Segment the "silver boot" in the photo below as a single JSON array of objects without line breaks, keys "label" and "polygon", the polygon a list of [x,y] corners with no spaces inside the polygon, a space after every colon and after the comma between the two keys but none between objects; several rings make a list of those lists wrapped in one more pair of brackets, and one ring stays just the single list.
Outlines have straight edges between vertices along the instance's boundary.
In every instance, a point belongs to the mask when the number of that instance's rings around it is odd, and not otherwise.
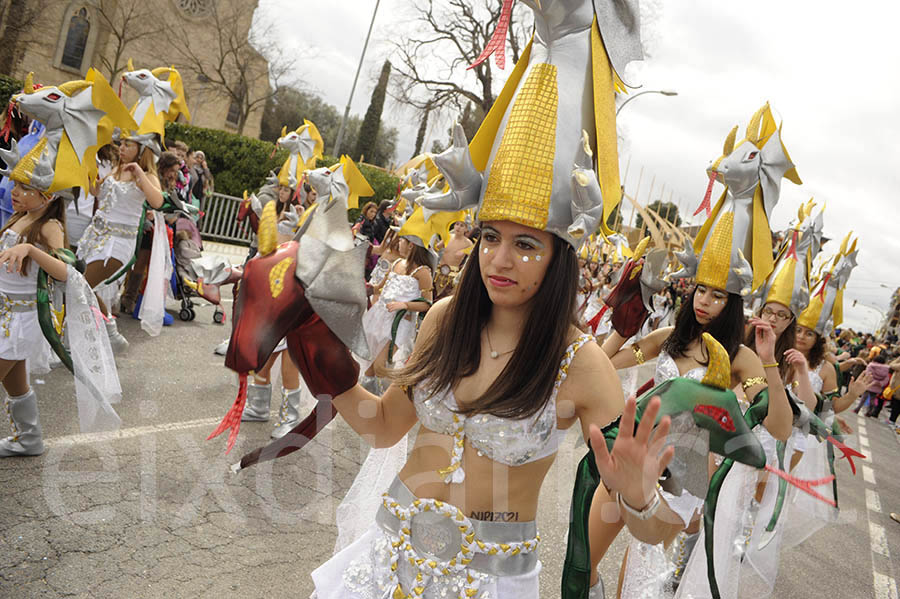
[{"label": "silver boot", "polygon": [[37,399],[33,389],[24,395],[16,397],[8,397],[6,405],[13,432],[13,436],[0,440],[0,457],[23,456],[34,456],[42,454],[44,450],[38,412]]},{"label": "silver boot", "polygon": [[699,532],[690,534],[683,532],[678,535],[675,544],[674,569],[668,580],[667,588],[673,592],[677,590],[682,578],[690,557],[700,535]]},{"label": "silver boot", "polygon": [[605,599],[605,593],[604,584],[602,578],[598,575],[598,582],[594,585],[590,587],[589,592],[588,599]]},{"label": "silver boot", "polygon": [[112,351],[126,350],[129,344],[127,340],[117,329],[117,320],[111,317],[106,323],[106,327]]},{"label": "silver boot", "polygon": [[261,385],[250,383],[248,385],[246,402],[241,417],[241,421],[264,422],[269,421],[269,416],[271,396],[272,389],[271,384]]},{"label": "silver boot", "polygon": [[302,388],[291,390],[282,389],[282,396],[283,398],[279,415],[279,423],[271,434],[271,438],[276,439],[282,437],[300,423],[300,404]]}]

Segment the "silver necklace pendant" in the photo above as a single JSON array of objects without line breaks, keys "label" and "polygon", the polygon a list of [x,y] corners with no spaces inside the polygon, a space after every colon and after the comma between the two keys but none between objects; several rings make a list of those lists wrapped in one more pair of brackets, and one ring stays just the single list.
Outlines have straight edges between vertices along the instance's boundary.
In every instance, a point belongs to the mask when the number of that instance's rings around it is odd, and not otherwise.
[{"label": "silver necklace pendant", "polygon": [[493,359],[497,359],[499,357],[499,353],[497,351],[493,351],[493,349],[490,353],[490,357]]}]

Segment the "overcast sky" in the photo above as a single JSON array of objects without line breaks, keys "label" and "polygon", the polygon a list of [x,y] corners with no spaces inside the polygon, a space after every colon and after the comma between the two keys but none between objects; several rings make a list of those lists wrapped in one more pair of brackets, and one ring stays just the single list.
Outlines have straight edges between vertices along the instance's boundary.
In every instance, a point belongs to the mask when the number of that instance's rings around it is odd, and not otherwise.
[{"label": "overcast sky", "polygon": [[[619,153],[627,192],[634,195],[642,166],[643,176],[638,200],[646,205],[651,180],[655,177],[653,199],[657,199],[665,184],[664,200],[671,198],[691,213],[699,204],[707,183],[705,167],[720,154],[725,135],[737,124],[740,139],[753,112],[768,100],[784,124],[782,138],[804,183],[801,187],[785,180],[771,223],[774,230],[786,227],[800,203],[812,197],[826,204],[825,235],[840,239],[851,229],[860,237],[859,267],[854,270],[845,297],[845,325],[872,329],[889,303],[890,294],[900,283],[900,212],[896,196],[900,181],[900,73],[900,46],[896,38],[900,9],[895,3],[871,0],[853,2],[760,0],[751,3],[698,0],[690,2],[654,2],[645,35],[650,56],[629,74],[645,89],[674,89],[679,96],[646,95],[627,105],[618,122],[625,139]],[[258,20],[273,20],[284,51],[297,58],[297,82],[344,110],[375,1],[323,2],[316,0],[260,0]],[[402,32],[411,0],[382,0],[350,113],[364,114],[378,68],[391,51],[389,40]],[[387,105],[388,124],[399,128],[397,161],[406,161],[413,148],[417,123],[414,115]],[[430,139],[444,138],[445,123],[433,126]],[[829,243],[823,251],[833,252],[837,243]],[[324,140],[330,150],[335,140]],[[443,115],[449,123],[456,115]]]}]

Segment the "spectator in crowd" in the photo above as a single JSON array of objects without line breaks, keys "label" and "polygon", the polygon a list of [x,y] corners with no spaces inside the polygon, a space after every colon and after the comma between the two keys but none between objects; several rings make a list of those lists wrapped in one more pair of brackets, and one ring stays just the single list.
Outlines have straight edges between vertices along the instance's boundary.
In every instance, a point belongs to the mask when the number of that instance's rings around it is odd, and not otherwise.
[{"label": "spectator in crowd", "polygon": [[869,363],[866,370],[874,380],[865,392],[862,399],[859,404],[853,411],[858,414],[862,408],[868,407],[867,416],[873,416],[873,412],[877,414],[874,409],[874,406],[879,405],[878,410],[880,412],[880,406],[877,402],[877,398],[881,397],[883,402],[883,397],[881,394],[890,381],[891,371],[886,362],[884,355],[878,353]]},{"label": "spectator in crowd", "polygon": [[368,202],[363,206],[359,219],[354,227],[354,232],[368,239],[370,243],[374,243],[376,238],[375,231],[375,219],[378,208],[374,202]]},{"label": "spectator in crowd", "polygon": [[385,213],[391,206],[391,200],[382,200],[378,206],[374,222],[374,229],[375,239],[379,244],[383,242],[385,236],[391,225],[391,220]]}]

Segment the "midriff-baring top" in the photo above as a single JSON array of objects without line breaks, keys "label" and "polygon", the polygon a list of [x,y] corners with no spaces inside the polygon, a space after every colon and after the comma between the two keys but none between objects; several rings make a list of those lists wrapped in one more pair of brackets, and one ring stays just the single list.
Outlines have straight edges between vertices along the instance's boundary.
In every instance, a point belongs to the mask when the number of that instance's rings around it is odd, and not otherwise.
[{"label": "midriff-baring top", "polygon": [[100,216],[107,221],[136,228],[140,223],[143,206],[146,196],[134,181],[118,181],[111,175],[105,178],[100,186],[98,208],[95,214]]},{"label": "midriff-baring top", "polygon": [[413,399],[418,418],[424,427],[435,432],[454,436],[450,466],[438,471],[447,483],[461,483],[465,476],[461,462],[466,439],[476,451],[492,460],[508,466],[519,466],[545,458],[557,452],[560,440],[567,430],[557,428],[556,396],[561,385],[566,378],[572,360],[579,349],[593,337],[583,334],[565,350],[553,389],[546,404],[536,415],[522,419],[503,418],[488,414],[476,414],[467,416],[454,412],[459,408],[452,391],[448,389],[434,393],[425,386],[414,388]]}]

